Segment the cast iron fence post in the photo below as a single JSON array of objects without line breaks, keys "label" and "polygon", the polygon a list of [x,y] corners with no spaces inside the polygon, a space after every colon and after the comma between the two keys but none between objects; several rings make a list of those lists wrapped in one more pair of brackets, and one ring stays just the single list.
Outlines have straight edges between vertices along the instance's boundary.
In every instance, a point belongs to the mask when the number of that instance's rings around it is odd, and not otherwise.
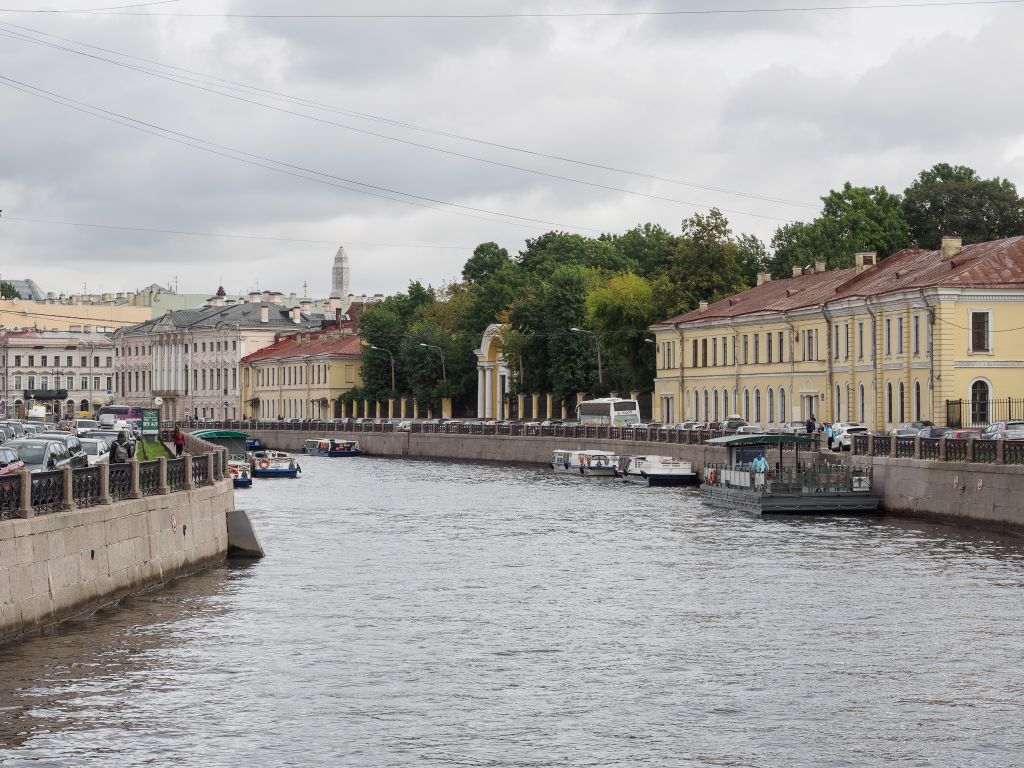
[{"label": "cast iron fence post", "polygon": [[63,500],[61,506],[61,511],[73,511],[76,507],[73,496],[73,468],[69,465],[65,465],[62,470],[63,494]]},{"label": "cast iron fence post", "polygon": [[129,498],[137,499],[142,497],[140,485],[140,472],[139,461],[132,459],[128,462],[130,470],[130,485]]},{"label": "cast iron fence post", "polygon": [[103,505],[109,505],[113,502],[110,493],[110,465],[107,461],[97,465],[99,468],[99,493],[98,504]]},{"label": "cast iron fence post", "polygon": [[23,518],[30,518],[34,516],[34,512],[32,508],[31,501],[32,486],[31,483],[31,473],[27,470],[20,470],[18,473],[21,491],[20,497],[19,516]]},{"label": "cast iron fence post", "polygon": [[192,491],[194,487],[192,469],[193,458],[191,453],[185,453],[182,457],[184,461],[183,469],[184,473],[184,491]]},{"label": "cast iron fence post", "polygon": [[170,493],[170,489],[168,481],[168,472],[167,457],[159,457],[159,480],[158,493],[161,495],[167,495]]}]

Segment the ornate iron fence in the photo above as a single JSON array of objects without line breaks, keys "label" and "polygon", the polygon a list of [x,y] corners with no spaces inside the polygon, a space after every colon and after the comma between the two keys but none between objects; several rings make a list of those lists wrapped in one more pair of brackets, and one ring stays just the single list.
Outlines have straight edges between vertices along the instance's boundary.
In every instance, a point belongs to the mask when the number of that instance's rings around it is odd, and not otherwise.
[{"label": "ornate iron fence", "polygon": [[997,400],[946,400],[946,407],[947,414],[946,423],[949,427],[956,429],[978,427],[984,427],[994,422],[1018,419],[1024,420],[1024,398],[1008,398]]},{"label": "ornate iron fence", "polygon": [[940,455],[940,438],[920,438],[921,452],[921,459],[938,460]]},{"label": "ornate iron fence", "polygon": [[915,450],[915,438],[909,437],[898,437],[896,441],[896,457],[901,458],[914,458]]},{"label": "ornate iron fence", "polygon": [[967,439],[952,439],[946,438],[946,457],[947,461],[966,461],[967,457]]},{"label": "ornate iron fence", "polygon": [[866,455],[869,453],[870,445],[870,435],[866,434],[852,434],[853,449],[857,455]]},{"label": "ornate iron fence", "polygon": [[871,456],[888,456],[889,454],[891,442],[889,436],[872,435],[870,453]]},{"label": "ornate iron fence", "polygon": [[139,462],[139,485],[140,491],[143,496],[157,495],[160,491],[160,464],[159,460]]},{"label": "ornate iron fence", "polygon": [[994,463],[996,460],[996,442],[992,440],[974,440],[974,452],[973,461],[976,463]]},{"label": "ornate iron fence", "polygon": [[210,469],[208,456],[204,454],[202,455],[193,455],[192,462],[192,480],[194,486],[201,486],[208,485],[210,481]]},{"label": "ornate iron fence", "polygon": [[0,478],[0,520],[15,518],[19,516],[19,511],[21,504],[21,478],[16,474],[7,475]]},{"label": "ornate iron fence", "polygon": [[79,507],[92,507],[100,502],[100,468],[95,466],[73,470],[72,487],[73,502]]},{"label": "ornate iron fence", "polygon": [[1020,464],[1024,463],[1024,441],[1009,440],[1004,443],[1004,462],[1008,464]]},{"label": "ornate iron fence", "polygon": [[44,514],[59,511],[64,501],[64,474],[62,470],[33,473],[31,477],[31,505],[35,514]]},{"label": "ornate iron fence", "polygon": [[112,463],[109,467],[109,481],[110,495],[113,500],[117,500],[129,498],[131,494],[131,472],[130,465],[122,463]]},{"label": "ornate iron fence", "polygon": [[171,491],[177,491],[182,490],[186,487],[185,468],[185,458],[178,458],[167,460],[167,475],[168,485]]}]

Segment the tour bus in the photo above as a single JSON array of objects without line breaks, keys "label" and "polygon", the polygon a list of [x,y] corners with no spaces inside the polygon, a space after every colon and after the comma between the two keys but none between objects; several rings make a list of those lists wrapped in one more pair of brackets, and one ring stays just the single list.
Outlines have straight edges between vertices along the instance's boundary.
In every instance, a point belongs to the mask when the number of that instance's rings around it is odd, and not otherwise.
[{"label": "tour bus", "polygon": [[115,416],[117,420],[141,422],[142,416],[141,407],[122,405],[107,405],[100,408],[97,414],[97,419],[105,414],[110,414]]},{"label": "tour bus", "polygon": [[636,400],[616,398],[603,398],[581,402],[576,409],[577,420],[581,425],[633,426],[641,423],[639,405]]}]

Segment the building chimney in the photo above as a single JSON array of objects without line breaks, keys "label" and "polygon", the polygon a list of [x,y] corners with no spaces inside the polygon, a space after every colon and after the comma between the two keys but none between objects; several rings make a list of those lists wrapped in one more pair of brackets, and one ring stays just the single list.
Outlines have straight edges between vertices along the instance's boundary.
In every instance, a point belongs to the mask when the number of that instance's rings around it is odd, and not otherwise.
[{"label": "building chimney", "polygon": [[823,260],[817,260],[815,263],[815,273],[822,273],[826,271],[826,262]]},{"label": "building chimney", "polygon": [[771,281],[772,277],[770,272],[760,272],[757,276],[757,286],[760,286],[766,283]]},{"label": "building chimney", "polygon": [[214,296],[209,298],[206,306],[213,307],[221,307],[225,306],[225,301],[224,297],[219,295]]},{"label": "building chimney", "polygon": [[875,265],[877,253],[875,252],[860,252],[855,254],[855,265],[858,274]]},{"label": "building chimney", "polygon": [[310,299],[305,298],[301,300],[299,305],[302,312],[307,314],[311,311],[312,303]]},{"label": "building chimney", "polygon": [[290,313],[292,322],[299,325],[302,321],[301,310],[297,307],[295,307],[290,310]]},{"label": "building chimney", "polygon": [[269,301],[274,304],[278,305],[282,304],[283,300],[283,294],[279,292],[271,292],[269,295]]},{"label": "building chimney", "polygon": [[800,266],[793,266],[792,271],[792,277],[798,277],[803,274],[803,268]]},{"label": "building chimney", "polygon": [[327,314],[336,314],[341,307],[341,301],[340,297],[331,295],[327,301]]},{"label": "building chimney", "polygon": [[962,237],[943,236],[941,243],[941,257],[942,261],[947,261],[958,255],[962,249]]},{"label": "building chimney", "polygon": [[264,304],[260,309],[260,322],[264,324],[269,323],[269,306]]},{"label": "building chimney", "polygon": [[699,312],[707,312],[709,305],[708,301],[700,301],[698,308]]},{"label": "building chimney", "polygon": [[262,299],[261,298],[261,293],[257,291],[253,291],[248,294],[249,303],[260,303]]}]

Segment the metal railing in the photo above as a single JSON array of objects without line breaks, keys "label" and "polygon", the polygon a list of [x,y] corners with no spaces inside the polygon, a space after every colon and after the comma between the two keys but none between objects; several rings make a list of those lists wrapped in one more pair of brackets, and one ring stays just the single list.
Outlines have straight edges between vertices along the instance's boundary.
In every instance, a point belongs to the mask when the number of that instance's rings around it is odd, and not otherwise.
[{"label": "metal railing", "polygon": [[737,488],[751,488],[765,494],[794,495],[830,493],[847,493],[860,490],[869,490],[872,485],[872,469],[868,467],[855,467],[831,464],[823,465],[819,464],[769,469],[762,472],[753,471],[749,464],[731,465],[713,463],[705,466],[705,483],[715,486]]},{"label": "metal railing", "polygon": [[131,470],[131,466],[126,463],[116,463],[109,466],[109,492],[112,500],[120,500],[130,498],[132,491],[131,487],[132,483]]},{"label": "metal railing", "polygon": [[167,480],[169,488],[172,492],[182,490],[186,488],[185,464],[185,458],[167,459]]},{"label": "metal railing", "polygon": [[72,494],[75,505],[80,508],[95,506],[100,503],[101,486],[100,467],[95,466],[73,470],[72,483]]},{"label": "metal railing", "polygon": [[18,513],[21,506],[21,478],[16,474],[11,474],[0,477],[0,520],[3,520],[18,517]]},{"label": "metal railing", "polygon": [[45,514],[60,511],[64,502],[64,472],[59,470],[31,473],[31,507],[36,514]]},{"label": "metal railing", "polygon": [[139,490],[143,496],[156,495],[160,493],[160,461],[158,460],[139,462]]},{"label": "metal railing", "polygon": [[192,455],[192,481],[195,486],[201,486],[209,483],[211,475],[208,455]]}]

